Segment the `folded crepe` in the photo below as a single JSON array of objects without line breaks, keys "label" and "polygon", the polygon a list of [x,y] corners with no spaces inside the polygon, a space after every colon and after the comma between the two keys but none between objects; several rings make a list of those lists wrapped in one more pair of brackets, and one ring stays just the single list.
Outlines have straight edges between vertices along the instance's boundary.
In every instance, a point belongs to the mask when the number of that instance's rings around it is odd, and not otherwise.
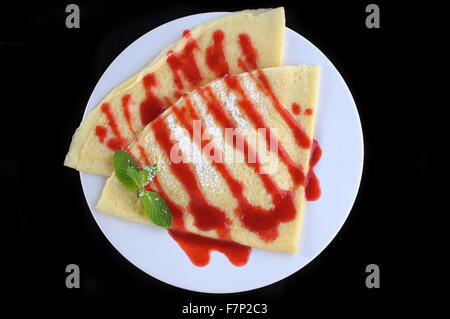
[{"label": "folded crepe", "polygon": [[112,157],[116,150],[127,150],[131,142],[137,138],[144,127],[184,94],[209,82],[228,74],[234,74],[259,68],[281,66],[283,56],[285,19],[283,8],[271,9],[247,10],[230,14],[207,22],[190,31],[186,30],[180,40],[165,50],[152,62],[129,80],[112,90],[104,99],[82,122],[74,135],[64,164],[81,171],[110,176],[113,170]]},{"label": "folded crepe", "polygon": [[[184,96],[144,128],[139,138],[128,149],[142,167],[155,162],[159,172],[147,189],[159,192],[166,201],[173,216],[172,228],[209,237],[230,240],[247,246],[293,253],[297,251],[305,200],[305,182],[313,141],[314,120],[317,101],[320,70],[318,66],[287,66],[258,70],[224,77],[199,88]],[[114,174],[107,181],[101,197],[97,205],[97,209],[128,220],[151,224],[134,192],[128,192]]]}]

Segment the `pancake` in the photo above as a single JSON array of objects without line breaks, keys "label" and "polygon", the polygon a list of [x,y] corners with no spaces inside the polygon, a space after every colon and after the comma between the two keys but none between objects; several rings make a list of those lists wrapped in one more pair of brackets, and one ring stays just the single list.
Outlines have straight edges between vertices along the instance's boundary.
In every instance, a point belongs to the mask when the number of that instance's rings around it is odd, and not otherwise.
[{"label": "pancake", "polygon": [[127,150],[128,145],[139,136],[144,127],[184,94],[226,74],[234,74],[259,68],[280,66],[282,62],[284,43],[284,31],[285,21],[283,8],[271,9],[247,10],[231,14],[205,23],[190,31],[186,30],[180,40],[165,50],[152,62],[129,80],[112,90],[104,99],[82,122],[74,135],[64,165],[82,171],[110,176],[113,170],[112,160],[113,152],[119,149]]},{"label": "pancake", "polygon": [[[316,109],[320,68],[316,66],[288,66],[259,70],[227,76],[195,90],[183,97],[146,127],[139,138],[129,149],[141,166],[156,162],[159,172],[148,188],[160,193],[170,208],[173,217],[172,228],[209,237],[230,240],[247,246],[293,253],[297,251],[305,201],[305,176],[308,171],[313,141],[314,120]],[[126,190],[114,174],[107,181],[97,206],[98,210],[132,221],[151,224],[135,194]]]}]

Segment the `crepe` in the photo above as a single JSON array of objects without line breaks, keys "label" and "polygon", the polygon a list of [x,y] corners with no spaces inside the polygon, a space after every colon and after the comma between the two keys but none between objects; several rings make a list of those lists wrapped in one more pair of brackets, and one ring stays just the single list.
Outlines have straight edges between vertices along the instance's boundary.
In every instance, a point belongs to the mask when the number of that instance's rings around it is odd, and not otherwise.
[{"label": "crepe", "polygon": [[[320,68],[316,66],[287,66],[253,71],[236,75],[227,76],[195,90],[183,97],[146,127],[137,141],[130,146],[129,150],[142,167],[155,162],[158,168],[157,176],[149,189],[160,193],[167,202],[173,217],[172,228],[209,237],[230,240],[247,246],[293,253],[297,252],[305,199],[305,178],[308,168],[313,142],[314,119],[316,112]],[[97,205],[97,209],[128,220],[151,224],[135,194],[126,190],[114,174],[107,181],[101,197]]]},{"label": "crepe", "polygon": [[285,21],[283,8],[271,9],[247,10],[230,14],[207,22],[190,31],[186,30],[180,40],[165,50],[146,67],[130,79],[111,91],[104,99],[82,122],[74,134],[64,165],[82,171],[110,176],[113,170],[112,157],[115,150],[127,150],[128,145],[137,138],[146,125],[184,94],[226,74],[234,74],[259,68],[280,66],[282,62],[284,43],[284,29]]}]

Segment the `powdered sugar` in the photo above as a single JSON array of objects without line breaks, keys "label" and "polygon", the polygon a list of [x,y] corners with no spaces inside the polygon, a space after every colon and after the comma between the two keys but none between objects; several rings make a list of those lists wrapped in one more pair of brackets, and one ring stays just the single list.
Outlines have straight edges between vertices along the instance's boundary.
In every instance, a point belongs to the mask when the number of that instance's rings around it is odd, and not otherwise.
[{"label": "powdered sugar", "polygon": [[[219,176],[209,163],[206,162],[202,156],[200,148],[192,142],[186,130],[177,123],[172,115],[170,115],[165,119],[171,131],[171,139],[175,140],[178,148],[183,154],[185,156],[184,161],[191,163],[195,169],[199,181],[203,188],[217,188],[220,184]],[[178,159],[172,159],[174,162]]]}]

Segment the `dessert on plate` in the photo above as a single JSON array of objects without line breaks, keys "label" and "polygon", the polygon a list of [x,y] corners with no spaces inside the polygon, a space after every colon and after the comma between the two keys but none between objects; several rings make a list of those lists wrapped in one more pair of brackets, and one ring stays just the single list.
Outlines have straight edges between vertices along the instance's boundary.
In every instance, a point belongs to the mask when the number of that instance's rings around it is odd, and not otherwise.
[{"label": "dessert on plate", "polygon": [[260,68],[281,66],[284,46],[285,21],[283,8],[271,9],[247,10],[226,15],[220,18],[209,21],[189,31],[185,30],[181,39],[166,49],[147,66],[130,79],[111,91],[96,108],[89,113],[75,132],[64,164],[81,171],[110,176],[113,170],[112,158],[115,150],[127,150],[143,129],[149,123],[186,93],[227,74],[236,74]]},{"label": "dessert on plate", "polygon": [[[172,233],[185,232],[259,248],[293,253],[297,252],[304,208],[306,203],[305,188],[309,176],[311,152],[315,149],[313,135],[317,101],[320,67],[300,65],[259,69],[237,75],[228,75],[193,90],[182,97],[145,127],[139,137],[126,149],[142,167],[153,163],[157,163],[158,173],[147,188],[160,194],[166,202],[172,214]],[[97,207],[101,211],[136,222],[151,223],[135,193],[128,191],[113,173],[107,181]]]}]

